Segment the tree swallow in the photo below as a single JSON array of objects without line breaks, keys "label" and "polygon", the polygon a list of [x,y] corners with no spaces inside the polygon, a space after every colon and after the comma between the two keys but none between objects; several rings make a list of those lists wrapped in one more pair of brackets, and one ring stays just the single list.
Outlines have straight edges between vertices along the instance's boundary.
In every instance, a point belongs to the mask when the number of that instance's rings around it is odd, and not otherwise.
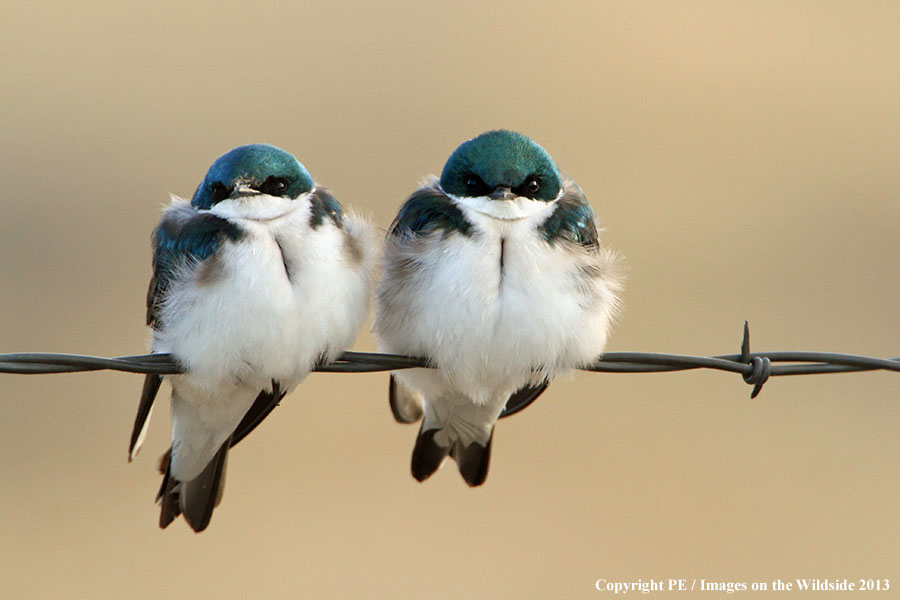
[{"label": "tree swallow", "polygon": [[500,416],[522,409],[540,395],[555,375],[595,361],[604,349],[622,283],[617,255],[600,247],[593,213],[578,184],[561,173],[545,150],[523,134],[502,130],[487,132],[458,146],[445,164],[440,179],[430,178],[405,201],[390,229],[385,243],[383,272],[377,288],[375,334],[383,351],[427,358],[433,367],[393,372],[389,395],[395,419],[411,423],[424,415],[412,455],[411,471],[420,482],[437,470],[448,455],[454,459],[464,480],[471,486],[481,485],[487,476],[494,425]]},{"label": "tree swallow", "polygon": [[[190,202],[174,197],[153,234],[153,273],[147,297],[147,323],[152,329],[152,352],[170,352],[184,369],[184,374],[165,376],[171,382],[172,444],[159,466],[164,478],[156,500],[161,501],[160,526],[164,528],[181,513],[196,532],[205,530],[220,499],[228,450],[253,430],[320,360],[332,360],[353,342],[366,315],[371,282],[374,231],[368,222],[342,213],[340,204],[326,189],[315,184],[305,167],[287,152],[269,145],[255,144],[238,147],[215,160]],[[145,437],[151,409],[162,378],[152,374],[146,377],[129,449],[129,460],[134,458]]]}]

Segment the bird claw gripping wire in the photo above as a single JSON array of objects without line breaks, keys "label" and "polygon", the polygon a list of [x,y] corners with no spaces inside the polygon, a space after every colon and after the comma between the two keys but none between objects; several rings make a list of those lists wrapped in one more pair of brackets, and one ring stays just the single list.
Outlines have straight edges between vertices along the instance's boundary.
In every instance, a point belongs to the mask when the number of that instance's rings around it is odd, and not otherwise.
[{"label": "bird claw gripping wire", "polygon": [[770,375],[771,371],[771,361],[768,357],[762,356],[750,356],[749,339],[749,324],[745,320],[741,348],[740,361],[745,364],[749,364],[751,368],[749,371],[742,373],[743,381],[754,386],[750,396],[751,399],[756,398]]}]

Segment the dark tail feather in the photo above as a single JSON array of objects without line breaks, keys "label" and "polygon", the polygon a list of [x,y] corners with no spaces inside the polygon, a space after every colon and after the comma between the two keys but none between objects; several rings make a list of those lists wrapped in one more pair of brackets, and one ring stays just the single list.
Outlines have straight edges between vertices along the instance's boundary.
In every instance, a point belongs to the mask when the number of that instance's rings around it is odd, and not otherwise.
[{"label": "dark tail feather", "polygon": [[175,479],[171,477],[171,447],[161,458],[159,467],[160,471],[163,475],[163,479],[155,501],[161,502],[161,510],[159,524],[161,528],[165,528],[176,518],[181,514],[179,503],[179,494],[176,488],[178,483]]},{"label": "dark tail feather", "polygon": [[210,462],[198,476],[189,482],[180,482],[171,476],[171,449],[164,455],[160,466],[162,471],[165,464],[164,478],[156,500],[161,501],[160,527],[165,528],[180,514],[184,515],[185,519],[195,532],[201,532],[208,526],[214,509],[220,502],[224,488],[224,474],[227,461],[227,455],[231,440],[225,441]]},{"label": "dark tail feather", "polygon": [[223,488],[223,480],[227,459],[227,454],[232,440],[228,439],[222,446],[210,462],[198,476],[189,482],[183,482],[180,493],[181,499],[181,509],[186,520],[195,532],[202,532],[208,525],[214,509],[221,499]]},{"label": "dark tail feather", "polygon": [[419,481],[423,481],[433,474],[441,465],[443,461],[450,451],[450,447],[444,447],[438,444],[434,439],[435,434],[441,430],[433,429],[425,431],[420,430],[415,445],[412,456],[411,467],[412,474],[415,479]]},{"label": "dark tail feather", "polygon": [[413,423],[419,420],[423,414],[421,403],[411,390],[395,379],[395,376],[391,374],[389,388],[389,399],[391,410],[396,421],[400,423]]},{"label": "dark tail feather", "polygon": [[484,446],[476,441],[464,446],[459,440],[451,440],[450,446],[443,446],[434,439],[440,429],[430,429],[424,432],[420,430],[412,455],[411,471],[414,478],[421,482],[428,478],[437,470],[448,455],[454,459],[461,475],[468,485],[473,487],[483,484],[487,476],[490,460],[493,432]]},{"label": "dark tail feather", "polygon": [[493,430],[485,446],[475,442],[464,447],[459,441],[454,442],[449,454],[456,462],[460,473],[468,485],[474,487],[483,484],[487,476],[490,460],[493,435]]}]

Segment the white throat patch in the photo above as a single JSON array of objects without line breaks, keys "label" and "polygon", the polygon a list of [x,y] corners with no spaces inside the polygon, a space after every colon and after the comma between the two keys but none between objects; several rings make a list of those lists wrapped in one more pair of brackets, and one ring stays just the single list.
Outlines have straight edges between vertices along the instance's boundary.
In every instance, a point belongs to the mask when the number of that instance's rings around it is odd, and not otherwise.
[{"label": "white throat patch", "polygon": [[228,198],[212,206],[208,211],[222,218],[236,218],[263,221],[273,220],[282,217],[307,204],[302,195],[295,199],[290,199],[283,197],[277,197],[263,194],[237,198]]},{"label": "white throat patch", "polygon": [[473,211],[499,220],[517,220],[527,218],[549,210],[554,203],[553,201],[548,202],[522,197],[517,197],[513,200],[494,200],[486,196],[474,197],[459,197],[453,196],[454,200],[460,205]]}]

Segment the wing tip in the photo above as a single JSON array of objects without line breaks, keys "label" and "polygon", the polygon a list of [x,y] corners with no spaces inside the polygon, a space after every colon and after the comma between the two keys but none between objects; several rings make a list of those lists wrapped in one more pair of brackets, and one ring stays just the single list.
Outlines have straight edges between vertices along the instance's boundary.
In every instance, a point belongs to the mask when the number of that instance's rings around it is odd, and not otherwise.
[{"label": "wing tip", "polygon": [[423,414],[422,402],[414,393],[397,380],[395,376],[391,373],[389,387],[389,403],[394,418],[396,422],[404,424],[409,424],[417,422],[422,418]]},{"label": "wing tip", "polygon": [[162,376],[158,374],[150,373],[145,377],[138,409],[135,419],[130,440],[128,454],[128,462],[132,462],[139,452],[145,439],[147,434],[154,401],[162,382]]}]

